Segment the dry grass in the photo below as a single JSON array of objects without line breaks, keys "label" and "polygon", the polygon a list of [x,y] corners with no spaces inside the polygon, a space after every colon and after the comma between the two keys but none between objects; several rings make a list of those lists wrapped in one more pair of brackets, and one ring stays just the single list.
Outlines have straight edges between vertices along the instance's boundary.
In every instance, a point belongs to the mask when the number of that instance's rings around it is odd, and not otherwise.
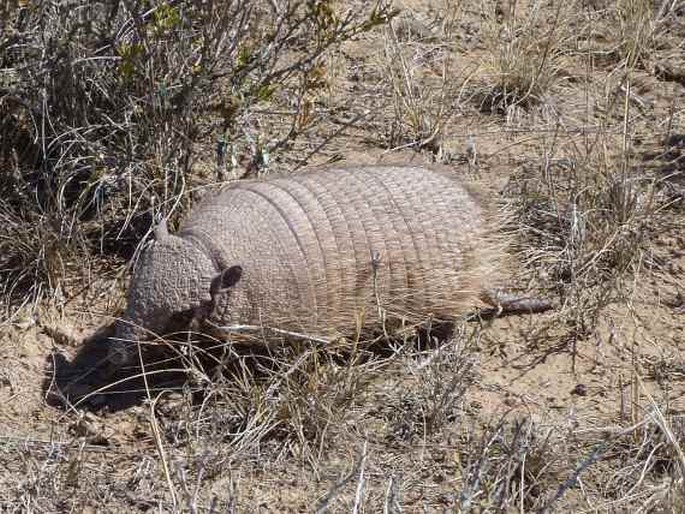
[{"label": "dry grass", "polygon": [[[682,416],[685,385],[682,326],[685,264],[685,161],[684,60],[679,53],[685,33],[680,2],[608,2],[411,2],[377,8],[360,1],[351,11],[339,2],[244,2],[73,5],[5,3],[0,6],[0,280],[5,316],[0,343],[0,510],[11,512],[98,511],[240,512],[245,510],[339,512],[682,512],[685,507],[685,431]],[[401,340],[319,342],[237,334],[226,342],[184,333],[142,347],[145,360],[114,378],[97,374],[107,330],[94,334],[119,298],[118,276],[159,214],[180,217],[199,194],[219,179],[258,174],[280,167],[293,171],[307,162],[402,152],[411,158],[446,163],[500,197],[515,228],[517,268],[511,286],[553,298],[559,309],[543,316],[484,322],[464,321],[450,337],[411,331]]]},{"label": "dry grass", "polygon": [[516,2],[487,5],[490,9],[485,13],[484,38],[487,42],[487,56],[481,73],[489,82],[478,95],[480,109],[486,112],[505,114],[510,122],[520,116],[517,111],[539,106],[548,107],[554,91],[568,75],[569,55],[573,49],[576,36],[572,30],[577,23],[577,13],[570,5],[558,2],[553,10],[545,9],[542,2],[533,2],[526,8]]}]

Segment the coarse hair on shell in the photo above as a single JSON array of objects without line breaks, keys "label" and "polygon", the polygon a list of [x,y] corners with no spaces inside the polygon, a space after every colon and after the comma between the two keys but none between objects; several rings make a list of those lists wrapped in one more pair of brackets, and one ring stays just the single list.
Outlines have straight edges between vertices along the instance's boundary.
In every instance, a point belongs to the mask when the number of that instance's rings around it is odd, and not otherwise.
[{"label": "coarse hair on shell", "polygon": [[484,298],[483,291],[499,286],[507,273],[507,215],[487,201],[479,189],[460,180],[453,171],[422,166],[349,166],[324,168],[288,176],[278,175],[261,179],[236,181],[203,198],[172,236],[161,224],[154,244],[143,255],[132,280],[128,307],[118,335],[122,339],[140,337],[140,327],[159,333],[189,316],[215,326],[260,325],[329,337],[363,333],[394,322],[419,323],[427,318],[450,320],[474,308]]}]

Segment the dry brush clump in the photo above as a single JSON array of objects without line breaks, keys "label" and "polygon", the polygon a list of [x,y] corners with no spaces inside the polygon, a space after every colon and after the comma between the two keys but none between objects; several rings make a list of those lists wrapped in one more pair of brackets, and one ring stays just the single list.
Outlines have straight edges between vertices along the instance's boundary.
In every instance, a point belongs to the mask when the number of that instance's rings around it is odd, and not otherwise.
[{"label": "dry brush clump", "polygon": [[451,337],[446,339],[428,334],[421,334],[420,341],[407,341],[404,346],[395,351],[401,365],[397,386],[380,392],[376,402],[381,405],[377,413],[383,421],[384,439],[390,445],[399,447],[415,444],[419,441],[438,436],[445,428],[462,421],[467,393],[477,381],[476,364],[476,349],[481,341],[483,327],[473,323],[457,323]]},{"label": "dry brush clump", "polygon": [[676,512],[682,509],[685,492],[685,455],[682,450],[685,446],[685,434],[682,415],[664,415],[665,408],[654,403],[646,407],[644,417],[639,423],[612,437],[604,452],[607,459],[613,460],[612,470],[607,473],[605,485],[598,493],[603,494],[608,501],[631,503],[641,505],[646,509],[654,508],[658,506]]},{"label": "dry brush clump", "polygon": [[[566,321],[560,325],[555,320],[550,323],[558,328],[566,326],[567,343],[575,350],[577,342],[585,340],[593,334],[599,326],[600,316],[609,305],[623,302],[634,288],[635,278],[644,272],[644,257],[650,243],[647,233],[652,205],[633,205],[635,191],[630,184],[616,182],[612,178],[608,182],[572,192],[572,198],[565,204],[554,204],[542,196],[535,199],[535,206],[527,205],[535,211],[528,213],[525,228],[531,239],[537,241],[537,248],[530,248],[530,260],[537,260],[544,277],[559,296],[561,308],[557,313]],[[638,209],[627,214],[625,201],[631,202],[629,209]]]},{"label": "dry brush clump", "polygon": [[589,509],[631,511],[659,508],[666,512],[677,512],[682,508],[683,488],[683,437],[681,417],[665,418],[656,404],[652,404],[632,426],[613,426],[578,429],[578,421],[570,418],[566,422],[534,421],[507,413],[500,419],[487,424],[479,431],[470,430],[464,433],[460,469],[458,508],[464,512],[499,512],[515,509],[520,511],[551,512],[575,510],[584,505]]},{"label": "dry brush clump", "polygon": [[[365,438],[398,451],[426,439],[439,439],[444,431],[462,422],[466,391],[474,384],[474,348],[478,343],[482,329],[478,323],[464,323],[451,338],[436,338],[432,333],[420,331],[418,339],[409,327],[405,338],[389,343],[383,335],[376,342],[341,340],[324,346],[305,340],[298,342],[238,334],[229,341],[199,340],[190,333],[186,342],[170,342],[162,363],[149,361],[120,383],[110,383],[80,399],[72,398],[70,413],[96,408],[102,417],[65,414],[75,434],[79,434],[90,444],[111,447],[113,432],[106,435],[108,399],[115,399],[125,381],[131,381],[148,401],[135,409],[136,422],[153,427],[146,439],[150,462],[127,479],[135,491],[130,498],[141,496],[142,487],[153,487],[156,501],[180,505],[192,500],[207,505],[212,484],[229,474],[248,476],[274,469],[302,466],[308,475],[330,474],[331,456]],[[308,504],[346,505],[358,477],[359,469],[347,478],[345,488],[330,480],[311,482],[320,499],[308,497]],[[251,486],[246,484],[239,492],[222,494],[219,505],[232,501],[247,502]],[[162,366],[168,377],[170,368],[183,375],[180,380],[160,381],[155,366]],[[118,502],[129,502],[116,490],[109,491]],[[147,477],[138,484],[139,474]],[[87,404],[100,396],[93,406]]]},{"label": "dry brush clump", "polygon": [[503,114],[509,120],[517,119],[519,111],[526,111],[534,108],[555,109],[551,104],[551,100],[561,84],[569,75],[570,54],[574,51],[578,35],[574,30],[582,21],[573,5],[561,2],[547,5],[542,2],[533,1],[529,3],[509,2],[485,4],[484,11],[483,38],[486,50],[481,72],[484,82],[479,88],[475,97],[478,101],[480,109],[485,112]]},{"label": "dry brush clump", "polygon": [[[440,343],[425,333],[421,344],[412,336],[388,350],[386,340],[377,343],[344,341],[324,347],[312,346],[311,342],[266,345],[264,341],[217,343],[210,352],[222,354],[221,358],[195,362],[189,375],[198,377],[211,375],[211,380],[189,380],[184,389],[191,395],[177,400],[171,407],[163,404],[153,406],[161,427],[160,436],[169,460],[186,469],[191,482],[198,476],[208,480],[227,469],[267,469],[280,466],[290,466],[296,461],[306,465],[305,469],[317,476],[329,465],[331,456],[339,453],[339,448],[370,439],[397,449],[405,448],[422,440],[439,438],[444,431],[462,420],[465,392],[474,384],[473,349],[479,338],[480,328],[470,323],[448,340]],[[308,498],[312,508],[329,508],[354,502],[354,490],[363,479],[363,464],[358,461],[350,474],[334,483],[318,483],[319,499]],[[183,495],[179,476],[172,479],[178,497]],[[367,457],[365,449],[359,459],[363,462]]]},{"label": "dry brush clump", "polygon": [[[677,88],[656,81],[664,80],[650,61],[668,53],[668,41],[678,34],[676,5],[631,1],[606,4],[597,2],[577,9],[556,4],[552,13],[540,3],[522,4],[511,3],[500,15],[503,26],[518,18],[530,21],[529,30],[512,33],[542,44],[542,55],[561,58],[558,78],[564,78],[565,86],[547,91],[555,96],[554,107],[543,119],[547,123],[530,131],[540,155],[534,164],[525,158],[521,170],[513,173],[506,196],[512,201],[531,275],[559,295],[561,309],[547,327],[539,327],[542,333],[550,328],[557,333],[549,340],[558,341],[559,336],[575,350],[578,343],[597,333],[602,324],[601,315],[609,305],[621,305],[635,315],[635,295],[654,273],[673,274],[674,268],[655,246],[663,233],[677,240],[678,207],[682,202],[680,152],[678,148],[679,109],[666,103],[677,97]],[[670,93],[661,102],[644,100],[645,83]],[[534,63],[541,54],[522,45],[515,53],[521,62]],[[511,105],[517,108],[530,106],[515,100]],[[502,60],[515,68],[515,57]],[[497,43],[494,48],[504,51],[509,46]],[[501,72],[493,76],[508,77],[517,75]],[[549,61],[545,65],[550,72],[556,68]]]},{"label": "dry brush clump", "polygon": [[[602,5],[588,13],[592,22],[591,47],[601,60],[614,63],[618,67],[629,69],[641,69],[654,72],[663,50],[669,48],[668,39],[673,36],[670,29],[682,14],[682,7],[676,2],[651,2],[644,0],[623,0]],[[606,31],[607,26],[613,27],[615,30]]]},{"label": "dry brush clump", "polygon": [[[439,151],[444,128],[451,118],[450,105],[458,90],[454,75],[459,75],[456,65],[447,45],[437,37],[437,29],[423,24],[409,12],[389,23],[385,29],[382,61],[384,78],[392,95],[392,121],[388,131],[386,144],[392,149],[411,148],[417,151],[426,149],[434,153]],[[456,7],[452,5],[449,10],[457,11]]]},{"label": "dry brush clump", "polygon": [[654,3],[642,0],[625,0],[618,2],[558,2],[551,4],[537,1],[525,2],[496,2],[483,4],[481,37],[485,47],[476,98],[482,111],[503,114],[509,122],[520,118],[520,113],[540,111],[554,118],[568,111],[569,106],[559,103],[564,91],[595,80],[594,73],[604,66],[613,68],[612,72],[623,77],[637,69],[678,80],[672,71],[673,66],[678,67],[678,57],[669,52],[675,41],[679,41],[679,7],[673,2]]},{"label": "dry brush clump", "polygon": [[419,339],[409,328],[403,340],[397,339],[390,343],[383,335],[374,341],[353,341],[342,339],[323,346],[307,339],[297,343],[290,338],[280,340],[272,334],[268,340],[253,336],[239,336],[228,341],[195,340],[192,347],[179,344],[174,345],[177,357],[150,364],[148,370],[159,364],[184,370],[188,379],[183,388],[195,396],[186,398],[185,405],[196,419],[182,425],[184,430],[174,432],[173,441],[192,445],[217,438],[228,445],[235,456],[254,452],[263,445],[276,441],[288,448],[287,453],[307,459],[313,466],[330,447],[329,442],[349,428],[355,409],[365,410],[374,407],[366,404],[369,392],[378,388],[377,382],[391,369],[401,370],[397,388],[376,390],[377,402],[387,406],[376,413],[383,421],[389,440],[409,442],[416,437],[432,436],[458,417],[464,392],[473,382],[473,349],[480,336],[481,327],[469,323],[444,342],[420,330]]},{"label": "dry brush clump", "polygon": [[508,419],[512,416],[505,415],[502,419],[484,427],[481,434],[477,435],[473,432],[466,432],[464,446],[470,450],[462,455],[460,492],[458,498],[459,509],[463,511],[502,512],[508,509],[517,508],[526,511],[539,511],[555,482],[559,481],[560,471],[563,467],[559,461],[562,457],[558,436],[554,431],[537,426],[528,419]]},{"label": "dry brush clump", "polygon": [[[191,189],[224,177],[239,160],[250,173],[258,170],[314,122],[310,113],[324,54],[344,42],[385,22],[393,13],[384,6],[372,6],[365,10],[337,10],[332,2],[226,0],[206,2],[137,3],[133,2],[3,3],[0,10],[0,105],[2,138],[0,187],[7,216],[22,224],[17,237],[16,223],[2,226],[1,254],[5,290],[36,295],[45,287],[54,289],[70,275],[56,270],[40,254],[57,252],[56,261],[68,261],[70,252],[79,255],[84,264],[94,255],[117,255],[128,258],[155,218],[181,215],[189,203]],[[288,127],[267,137],[259,123],[258,108],[277,100],[291,102]],[[48,249],[27,242],[40,235],[34,225],[52,233],[64,246]],[[18,296],[4,297],[3,303],[14,302]]]},{"label": "dry brush clump", "polygon": [[[619,304],[632,308],[630,299],[642,282],[642,278],[652,272],[654,243],[658,233],[668,221],[663,212],[674,202],[664,190],[668,184],[657,170],[646,167],[631,144],[632,134],[626,125],[620,128],[624,133],[617,133],[616,125],[600,123],[591,138],[587,137],[580,145],[574,134],[555,133],[543,143],[542,157],[537,165],[524,166],[510,181],[508,195],[518,223],[523,245],[522,254],[536,275],[531,280],[542,281],[559,296],[560,308],[551,325],[566,327],[567,342],[575,349],[577,342],[587,339],[600,325],[600,314],[610,305]],[[567,146],[564,140],[573,141]]]}]

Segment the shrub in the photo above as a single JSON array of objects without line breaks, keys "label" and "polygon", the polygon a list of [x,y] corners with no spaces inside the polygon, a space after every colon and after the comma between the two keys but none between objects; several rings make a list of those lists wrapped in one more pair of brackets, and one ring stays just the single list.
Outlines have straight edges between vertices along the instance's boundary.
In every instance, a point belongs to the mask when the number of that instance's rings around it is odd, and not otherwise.
[{"label": "shrub", "polygon": [[[192,189],[224,176],[241,154],[248,174],[259,171],[277,151],[296,139],[305,125],[313,123],[310,113],[325,72],[322,56],[341,43],[384,22],[392,13],[384,7],[338,13],[330,0],[260,2],[252,0],[141,2],[113,2],[77,0],[70,2],[3,3],[0,7],[0,114],[1,119],[0,180],[4,217],[12,221],[0,227],[0,267],[6,292],[31,293],[35,299],[46,285],[52,291],[66,278],[65,270],[90,263],[89,257],[114,255],[128,259],[157,217],[177,218],[188,206]],[[286,101],[290,122],[268,139],[258,121],[257,106]],[[60,242],[48,249],[51,238]],[[12,304],[15,293],[4,298]]]}]

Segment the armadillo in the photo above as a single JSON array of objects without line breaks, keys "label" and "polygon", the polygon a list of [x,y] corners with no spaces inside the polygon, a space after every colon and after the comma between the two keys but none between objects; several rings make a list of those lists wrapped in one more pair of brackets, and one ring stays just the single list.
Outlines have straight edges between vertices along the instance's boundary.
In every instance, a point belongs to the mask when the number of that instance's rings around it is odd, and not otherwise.
[{"label": "armadillo", "polygon": [[273,327],[327,337],[357,333],[397,320],[419,322],[428,318],[451,320],[471,309],[496,278],[501,267],[502,241],[495,233],[496,221],[475,194],[458,179],[454,172],[415,166],[362,166],[322,169],[293,175],[234,182],[201,200],[173,235],[161,223],[152,244],[141,256],[132,276],[125,315],[116,325],[116,341],[110,349],[110,361],[121,365],[130,359],[132,343],[149,335],[180,329],[191,318],[222,327],[238,324]]}]

